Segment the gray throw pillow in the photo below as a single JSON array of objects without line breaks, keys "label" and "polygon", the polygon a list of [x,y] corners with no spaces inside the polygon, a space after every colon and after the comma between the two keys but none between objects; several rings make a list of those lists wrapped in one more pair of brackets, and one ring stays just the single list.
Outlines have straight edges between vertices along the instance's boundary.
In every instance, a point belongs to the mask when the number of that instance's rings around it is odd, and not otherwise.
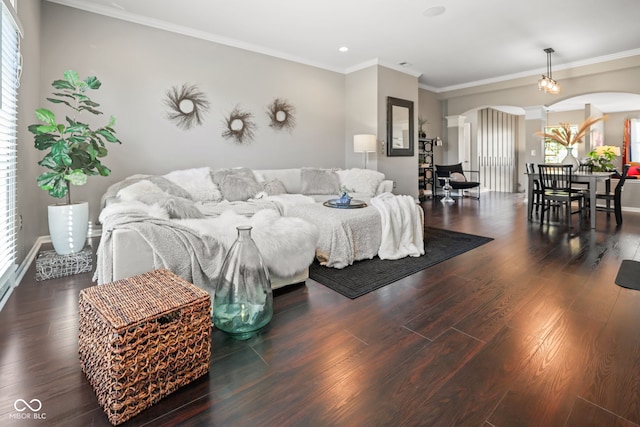
[{"label": "gray throw pillow", "polygon": [[186,199],[190,199],[190,194],[184,189],[176,184],[161,176],[155,176],[148,178],[148,179],[155,184],[162,190],[168,194]]},{"label": "gray throw pillow", "polygon": [[223,180],[220,188],[224,198],[229,201],[245,201],[253,197],[260,192],[263,191],[262,187],[253,177],[250,179],[244,176],[238,175],[228,175]]},{"label": "gray throw pillow", "polygon": [[278,195],[287,193],[286,189],[284,185],[279,179],[273,179],[262,182],[262,186],[264,191],[269,195]]},{"label": "gray throw pillow", "polygon": [[323,195],[338,194],[340,190],[340,183],[339,178],[336,172],[329,169],[307,168],[302,168],[302,194],[309,195]]},{"label": "gray throw pillow", "polygon": [[232,169],[224,169],[213,172],[213,181],[218,185],[225,200],[232,201],[245,201],[254,196],[263,190],[262,186],[258,183],[251,169],[245,168],[234,168]]},{"label": "gray throw pillow", "polygon": [[221,186],[225,178],[230,175],[244,177],[256,181],[252,170],[248,168],[242,167],[237,168],[222,169],[213,172],[212,176],[213,182],[220,186]]}]

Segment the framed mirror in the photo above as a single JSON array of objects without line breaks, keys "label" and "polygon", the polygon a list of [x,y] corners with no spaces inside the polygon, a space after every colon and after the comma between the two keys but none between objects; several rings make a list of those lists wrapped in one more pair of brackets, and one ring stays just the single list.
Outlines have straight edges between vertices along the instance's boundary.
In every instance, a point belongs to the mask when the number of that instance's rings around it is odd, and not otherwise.
[{"label": "framed mirror", "polygon": [[405,100],[392,97],[387,97],[387,156],[414,156],[414,138],[413,101]]}]

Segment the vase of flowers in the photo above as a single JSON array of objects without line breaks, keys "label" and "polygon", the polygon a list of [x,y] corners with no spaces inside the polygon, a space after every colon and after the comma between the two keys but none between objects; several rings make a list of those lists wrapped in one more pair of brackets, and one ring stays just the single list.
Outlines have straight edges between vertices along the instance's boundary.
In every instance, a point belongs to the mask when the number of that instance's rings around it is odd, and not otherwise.
[{"label": "vase of flowers", "polygon": [[567,154],[561,163],[573,165],[573,171],[578,170],[579,162],[575,157],[572,152],[574,145],[581,143],[592,125],[602,120],[606,120],[608,115],[598,117],[591,117],[582,122],[578,127],[577,131],[573,131],[569,123],[560,123],[559,127],[555,128],[550,132],[536,132],[536,135],[555,142],[559,143],[567,149]]},{"label": "vase of flowers", "polygon": [[343,185],[341,188],[341,192],[340,197],[338,200],[338,204],[343,205],[349,205],[351,202],[352,198],[349,193],[350,190],[348,189]]},{"label": "vase of flowers", "polygon": [[613,163],[614,158],[620,155],[620,147],[610,146],[598,146],[589,152],[585,161],[586,164],[591,165],[593,171],[602,172],[612,171],[615,169]]}]

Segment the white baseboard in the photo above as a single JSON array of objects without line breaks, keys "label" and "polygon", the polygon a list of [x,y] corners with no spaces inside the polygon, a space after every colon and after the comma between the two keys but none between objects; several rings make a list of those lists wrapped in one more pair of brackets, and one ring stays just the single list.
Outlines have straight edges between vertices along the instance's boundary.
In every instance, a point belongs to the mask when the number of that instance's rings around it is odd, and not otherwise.
[{"label": "white baseboard", "polygon": [[[41,247],[45,243],[51,243],[51,238],[49,234],[44,236],[39,236],[35,241],[32,247],[24,259],[15,272],[15,277],[13,281],[13,286],[10,286],[0,302],[0,311],[2,309],[12,293],[14,288],[18,286],[36,257]],[[94,227],[89,230],[88,238],[101,237],[101,227]]]}]

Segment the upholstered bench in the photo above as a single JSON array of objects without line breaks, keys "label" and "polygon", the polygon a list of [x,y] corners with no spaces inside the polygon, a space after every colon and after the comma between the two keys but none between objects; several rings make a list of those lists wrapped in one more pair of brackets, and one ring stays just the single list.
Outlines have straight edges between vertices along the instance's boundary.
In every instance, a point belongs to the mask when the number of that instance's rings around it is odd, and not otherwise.
[{"label": "upholstered bench", "polygon": [[211,326],[211,300],[209,294],[167,270],[162,269],[107,284],[90,287],[81,291],[79,299],[79,351],[81,366],[110,422],[115,425],[122,423],[149,407],[182,386],[206,374],[209,370]]}]

